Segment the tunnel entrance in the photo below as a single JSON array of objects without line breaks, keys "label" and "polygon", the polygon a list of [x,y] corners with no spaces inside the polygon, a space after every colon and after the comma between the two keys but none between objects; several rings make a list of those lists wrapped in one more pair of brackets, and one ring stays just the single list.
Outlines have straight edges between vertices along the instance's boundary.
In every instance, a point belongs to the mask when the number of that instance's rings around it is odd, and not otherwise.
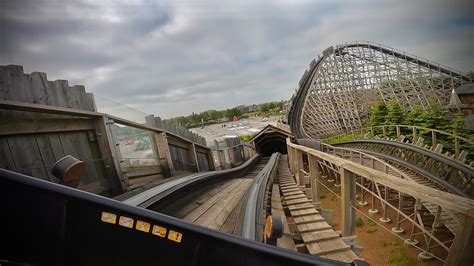
[{"label": "tunnel entrance", "polygon": [[290,132],[280,128],[270,125],[268,125],[263,129],[250,140],[253,144],[256,149],[256,151],[264,156],[269,156],[275,152],[279,152],[283,154],[287,154],[287,149],[286,140],[288,137],[293,138],[293,136]]}]

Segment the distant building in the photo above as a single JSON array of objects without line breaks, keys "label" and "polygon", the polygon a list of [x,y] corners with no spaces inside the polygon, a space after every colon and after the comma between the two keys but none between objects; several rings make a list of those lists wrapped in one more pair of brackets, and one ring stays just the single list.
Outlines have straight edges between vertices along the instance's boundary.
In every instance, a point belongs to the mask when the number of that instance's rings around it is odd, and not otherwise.
[{"label": "distant building", "polygon": [[466,122],[470,131],[474,131],[474,83],[468,83],[452,91],[450,101],[447,107],[454,111],[460,111],[463,113]]}]

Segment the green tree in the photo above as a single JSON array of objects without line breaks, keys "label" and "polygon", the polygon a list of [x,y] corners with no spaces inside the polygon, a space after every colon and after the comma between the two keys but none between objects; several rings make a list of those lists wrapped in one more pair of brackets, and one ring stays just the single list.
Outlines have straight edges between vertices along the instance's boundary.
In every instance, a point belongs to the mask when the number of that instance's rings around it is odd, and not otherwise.
[{"label": "green tree", "polygon": [[[388,125],[398,125],[402,124],[403,120],[404,120],[405,112],[403,108],[400,104],[397,99],[393,99],[390,103],[387,109],[387,114],[385,117],[385,124]],[[388,136],[392,137],[396,136],[396,127],[389,127],[388,130]]]},{"label": "green tree", "polygon": [[424,112],[422,105],[418,102],[419,103],[414,103],[410,111],[406,114],[404,124],[409,125],[420,125],[422,121],[422,116]]},{"label": "green tree", "polygon": [[[384,125],[385,121],[385,117],[387,116],[387,108],[384,102],[382,101],[377,101],[370,115],[369,125],[373,127],[374,126],[379,126]],[[382,129],[378,128],[377,128],[375,129],[374,130],[374,134],[378,134],[382,132]]]},{"label": "green tree", "polygon": [[469,135],[467,123],[465,122],[463,114],[461,112],[457,112],[454,117],[450,125],[450,129],[452,130],[453,134],[466,137],[467,136]]}]

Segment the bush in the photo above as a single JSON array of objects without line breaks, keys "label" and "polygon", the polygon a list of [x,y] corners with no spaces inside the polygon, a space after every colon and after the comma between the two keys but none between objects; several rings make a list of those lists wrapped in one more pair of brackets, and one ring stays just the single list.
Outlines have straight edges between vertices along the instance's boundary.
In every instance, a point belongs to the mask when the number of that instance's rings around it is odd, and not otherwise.
[{"label": "bush", "polygon": [[357,218],[355,222],[356,226],[363,226],[364,222],[362,218],[358,217],[360,218]]},{"label": "bush", "polygon": [[394,249],[389,256],[388,261],[391,264],[395,264],[401,266],[406,266],[415,265],[415,260],[414,258],[407,255],[403,249]]}]

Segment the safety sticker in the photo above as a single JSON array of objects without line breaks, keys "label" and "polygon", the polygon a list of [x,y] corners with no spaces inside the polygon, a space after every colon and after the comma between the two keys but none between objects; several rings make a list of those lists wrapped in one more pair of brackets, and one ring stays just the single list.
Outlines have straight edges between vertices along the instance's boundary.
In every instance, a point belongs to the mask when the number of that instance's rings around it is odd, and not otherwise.
[{"label": "safety sticker", "polygon": [[141,231],[148,233],[150,230],[150,223],[145,222],[138,220],[137,221],[135,229]]},{"label": "safety sticker", "polygon": [[180,243],[182,239],[182,234],[179,232],[173,231],[175,230],[170,230],[168,235],[168,239],[176,242]]},{"label": "safety sticker", "polygon": [[101,221],[104,222],[108,223],[115,224],[117,219],[116,220],[117,216],[117,215],[112,213],[106,212],[102,212],[101,217]]},{"label": "safety sticker", "polygon": [[163,227],[155,225],[154,225],[152,229],[152,234],[162,237],[165,237],[166,235],[167,229]]},{"label": "safety sticker", "polygon": [[133,228],[134,219],[128,217],[122,216],[120,216],[119,221],[119,225],[122,226],[129,228]]}]

